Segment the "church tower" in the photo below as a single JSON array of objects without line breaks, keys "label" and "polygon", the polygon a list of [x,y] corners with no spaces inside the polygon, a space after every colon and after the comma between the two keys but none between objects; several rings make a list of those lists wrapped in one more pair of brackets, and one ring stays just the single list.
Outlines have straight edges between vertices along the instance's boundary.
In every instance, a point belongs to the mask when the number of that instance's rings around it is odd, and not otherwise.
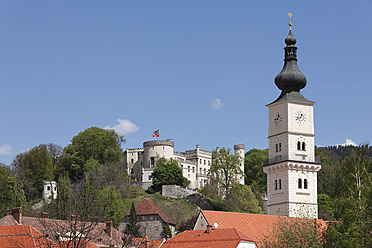
[{"label": "church tower", "polygon": [[292,33],[291,28],[292,24],[289,22],[290,30],[288,35],[285,40],[286,43],[284,65],[282,71],[276,76],[275,81],[276,86],[282,91],[279,97],[273,102],[267,105],[269,112],[269,129],[268,133],[269,149],[269,163],[262,168],[267,175],[267,184],[268,196],[267,209],[269,215],[284,215],[292,217],[301,217],[318,218],[317,191],[317,172],[321,169],[321,165],[315,161],[314,146],[314,131],[313,108],[314,102],[305,98],[300,92],[307,84],[306,78],[299,70],[297,64],[297,53],[296,40]]}]

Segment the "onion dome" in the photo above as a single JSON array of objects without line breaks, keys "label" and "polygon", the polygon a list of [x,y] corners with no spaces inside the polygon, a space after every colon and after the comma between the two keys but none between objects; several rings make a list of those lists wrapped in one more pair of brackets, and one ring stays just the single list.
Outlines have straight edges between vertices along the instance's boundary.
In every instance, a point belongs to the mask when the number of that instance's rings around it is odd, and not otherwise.
[{"label": "onion dome", "polygon": [[[278,88],[282,90],[282,94],[294,91],[298,92],[305,87],[307,82],[306,78],[302,72],[298,69],[297,62],[297,54],[296,40],[292,33],[291,27],[289,33],[285,40],[287,46],[284,48],[285,52],[285,57],[284,61],[285,61],[283,68],[279,74],[275,78],[275,83]],[[289,23],[290,27],[293,24]]]}]

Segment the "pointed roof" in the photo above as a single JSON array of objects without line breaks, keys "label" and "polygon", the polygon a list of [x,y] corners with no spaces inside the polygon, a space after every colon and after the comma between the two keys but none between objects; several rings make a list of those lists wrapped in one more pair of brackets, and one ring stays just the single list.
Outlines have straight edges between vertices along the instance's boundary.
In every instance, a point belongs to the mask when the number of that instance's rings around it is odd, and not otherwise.
[{"label": "pointed roof", "polygon": [[[159,215],[163,221],[173,225],[175,225],[160,209],[153,201],[147,198],[146,198],[135,207],[136,211],[136,213],[138,216],[147,215]],[[131,214],[129,213],[126,215],[128,216]]]},{"label": "pointed roof", "polygon": [[209,233],[205,230],[191,230],[185,231],[170,239],[165,242],[161,247],[178,248],[190,248],[194,247],[217,248],[235,248],[239,245],[241,241],[247,241],[245,242],[255,243],[254,241],[241,232],[234,228],[219,228],[215,229],[212,229]]},{"label": "pointed roof", "polygon": [[[271,226],[279,220],[279,218],[289,218],[271,215],[240,213],[230,212],[212,211],[203,210],[199,213],[202,214],[206,220],[208,224],[212,225],[216,222],[220,228],[235,228],[240,231],[247,236],[258,242],[264,239],[265,235],[268,236],[270,235],[269,227]],[[325,229],[326,225],[323,220],[319,219],[318,218],[317,223]]]}]

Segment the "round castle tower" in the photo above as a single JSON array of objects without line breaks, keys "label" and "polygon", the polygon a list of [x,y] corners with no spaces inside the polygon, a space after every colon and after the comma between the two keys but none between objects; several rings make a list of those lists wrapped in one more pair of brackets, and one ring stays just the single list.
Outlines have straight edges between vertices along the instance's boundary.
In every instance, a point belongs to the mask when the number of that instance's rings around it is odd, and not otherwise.
[{"label": "round castle tower", "polygon": [[144,151],[144,168],[154,168],[155,166],[157,156],[158,157],[163,157],[167,159],[173,158],[173,154],[174,143],[172,139],[169,139],[165,140],[155,140],[147,141],[143,143]]},{"label": "round castle tower", "polygon": [[42,196],[45,201],[50,201],[52,196],[53,199],[55,199],[57,198],[57,185],[56,181],[43,181],[43,191]]},{"label": "round castle tower", "polygon": [[237,144],[233,146],[235,147],[234,148],[235,156],[240,158],[240,164],[239,166],[241,170],[243,173],[242,175],[238,175],[237,177],[237,181],[241,184],[244,185],[244,163],[245,149],[245,145],[243,144]]}]

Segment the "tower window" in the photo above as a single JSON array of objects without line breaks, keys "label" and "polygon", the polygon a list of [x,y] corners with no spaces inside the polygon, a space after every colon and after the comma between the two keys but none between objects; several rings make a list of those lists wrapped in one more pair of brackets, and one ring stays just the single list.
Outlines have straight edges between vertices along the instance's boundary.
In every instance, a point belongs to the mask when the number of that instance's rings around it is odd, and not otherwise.
[{"label": "tower window", "polygon": [[275,147],[275,151],[278,152],[279,151],[278,146],[278,144],[276,144]]},{"label": "tower window", "polygon": [[275,182],[274,187],[276,191],[278,188],[278,183],[276,179]]},{"label": "tower window", "polygon": [[300,177],[298,180],[298,188],[301,189],[302,187],[302,180]]},{"label": "tower window", "polygon": [[308,189],[308,183],[307,179],[304,179],[304,189]]},{"label": "tower window", "polygon": [[279,190],[283,189],[282,188],[282,181],[283,180],[279,179]]},{"label": "tower window", "polygon": [[281,143],[279,143],[279,151],[283,150],[281,148]]},{"label": "tower window", "polygon": [[301,142],[299,140],[297,143],[297,150],[301,150]]},{"label": "tower window", "polygon": [[305,142],[302,142],[302,150],[305,151],[306,149],[305,150],[306,147]]},{"label": "tower window", "polygon": [[155,164],[155,157],[150,157],[150,167],[153,168]]}]

